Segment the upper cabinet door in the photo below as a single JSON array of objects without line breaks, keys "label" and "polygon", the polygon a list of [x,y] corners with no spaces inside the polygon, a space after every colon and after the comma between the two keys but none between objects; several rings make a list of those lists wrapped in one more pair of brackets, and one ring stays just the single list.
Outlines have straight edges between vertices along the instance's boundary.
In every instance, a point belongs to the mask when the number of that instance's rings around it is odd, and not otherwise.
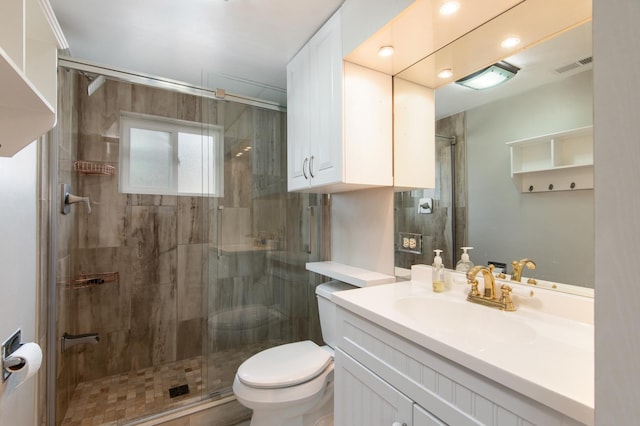
[{"label": "upper cabinet door", "polygon": [[287,146],[288,160],[287,164],[288,174],[288,190],[293,191],[306,188],[310,186],[308,165],[309,159],[309,141],[310,133],[309,118],[309,94],[310,90],[309,79],[309,49],[306,45],[293,59],[287,66],[287,138],[288,142]]},{"label": "upper cabinet door", "polygon": [[343,75],[340,13],[336,13],[314,36],[309,43],[310,71],[311,75],[310,108],[311,118],[310,123],[311,145],[309,162],[311,175],[313,179],[312,186],[317,186],[340,182],[343,176],[342,129]]}]

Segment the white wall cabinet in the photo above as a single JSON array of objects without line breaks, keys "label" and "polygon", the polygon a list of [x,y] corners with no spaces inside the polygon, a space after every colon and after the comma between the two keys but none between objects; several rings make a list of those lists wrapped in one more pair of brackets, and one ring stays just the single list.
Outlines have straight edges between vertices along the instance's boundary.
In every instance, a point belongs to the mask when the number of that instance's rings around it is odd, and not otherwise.
[{"label": "white wall cabinet", "polygon": [[0,5],[0,156],[10,157],[54,126],[56,118],[57,90],[57,51],[61,44],[62,34],[47,0],[3,0]]},{"label": "white wall cabinet", "polygon": [[525,192],[560,191],[564,190],[593,189],[593,126],[589,126],[552,134],[508,142],[511,158],[511,176],[520,191]]},{"label": "white wall cabinet", "polygon": [[288,191],[337,192],[393,185],[392,142],[392,85],[390,76],[342,61],[341,13],[338,11],[310,40],[292,60],[287,67],[288,117]]},{"label": "white wall cabinet", "polygon": [[464,426],[468,425],[511,426],[534,425],[557,426],[580,425],[577,421],[529,398],[524,396],[389,331],[342,308],[338,308],[337,314],[339,339],[336,352],[335,426],[390,426],[397,422],[408,426],[443,425]]}]

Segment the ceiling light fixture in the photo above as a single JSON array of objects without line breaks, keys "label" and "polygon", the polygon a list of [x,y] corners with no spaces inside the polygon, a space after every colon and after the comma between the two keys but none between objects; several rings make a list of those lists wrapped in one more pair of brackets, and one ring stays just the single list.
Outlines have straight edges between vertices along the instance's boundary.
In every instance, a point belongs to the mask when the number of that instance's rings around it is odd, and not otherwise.
[{"label": "ceiling light fixture", "polygon": [[440,14],[446,16],[451,15],[457,12],[460,8],[460,3],[457,1],[447,1],[440,7],[439,12]]},{"label": "ceiling light fixture", "polygon": [[481,90],[496,86],[512,78],[521,69],[513,65],[503,61],[501,61],[456,81],[457,84],[477,90]]},{"label": "ceiling light fixture", "polygon": [[517,46],[521,42],[520,38],[519,38],[515,36],[512,36],[505,39],[501,42],[501,46],[504,48],[511,48]]},{"label": "ceiling light fixture", "polygon": [[452,77],[453,73],[452,69],[448,68],[444,69],[443,69],[437,74],[439,78],[444,79],[446,79]]},{"label": "ceiling light fixture", "polygon": [[378,55],[382,57],[388,57],[393,55],[394,51],[394,50],[393,46],[383,46],[379,48]]}]

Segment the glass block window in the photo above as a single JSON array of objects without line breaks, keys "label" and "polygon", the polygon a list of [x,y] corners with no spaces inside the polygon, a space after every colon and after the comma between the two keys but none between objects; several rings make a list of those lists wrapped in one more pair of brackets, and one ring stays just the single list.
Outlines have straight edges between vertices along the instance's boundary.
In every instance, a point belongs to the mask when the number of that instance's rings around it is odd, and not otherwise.
[{"label": "glass block window", "polygon": [[119,190],[123,193],[174,195],[187,195],[221,197],[223,189],[223,127],[160,117],[130,113],[122,113],[120,123],[121,131],[119,163],[120,167],[119,180]]}]

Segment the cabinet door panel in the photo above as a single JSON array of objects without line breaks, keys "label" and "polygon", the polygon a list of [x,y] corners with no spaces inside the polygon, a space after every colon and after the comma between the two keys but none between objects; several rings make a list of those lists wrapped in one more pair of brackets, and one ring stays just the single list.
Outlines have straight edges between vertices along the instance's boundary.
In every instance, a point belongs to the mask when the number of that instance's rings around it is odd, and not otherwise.
[{"label": "cabinet door panel", "polygon": [[302,167],[307,167],[309,146],[309,62],[308,47],[304,47],[292,60],[287,67],[287,90],[288,98],[287,119],[288,191],[309,187],[308,171]]},{"label": "cabinet door panel", "polygon": [[315,186],[342,181],[342,165],[343,161],[342,150],[343,143],[342,132],[342,119],[343,73],[341,43],[341,26],[340,15],[336,13],[314,36],[309,43],[310,69],[311,78],[310,89],[310,104],[311,108],[310,131],[310,159],[313,177],[312,185]]},{"label": "cabinet door panel", "polygon": [[336,426],[390,426],[396,423],[412,426],[413,402],[407,398],[394,388],[340,350],[336,350],[336,367],[335,406],[334,421]]},{"label": "cabinet door panel", "polygon": [[412,424],[415,426],[448,426],[430,413],[421,407],[414,403],[413,419],[414,423]]}]

